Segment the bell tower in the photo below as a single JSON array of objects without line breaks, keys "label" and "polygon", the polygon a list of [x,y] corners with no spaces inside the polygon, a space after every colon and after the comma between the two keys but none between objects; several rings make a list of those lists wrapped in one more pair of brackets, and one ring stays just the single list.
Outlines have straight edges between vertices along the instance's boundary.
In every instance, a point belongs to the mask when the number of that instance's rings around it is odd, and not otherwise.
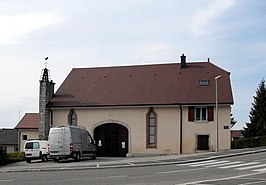
[{"label": "bell tower", "polygon": [[47,109],[47,104],[50,100],[52,97],[54,93],[54,88],[55,82],[54,84],[52,80],[50,80],[49,70],[47,68],[47,63],[48,57],[46,57],[45,67],[42,71],[42,76],[40,81],[39,100],[39,139],[48,139],[48,136],[51,124],[50,112],[48,108]]}]

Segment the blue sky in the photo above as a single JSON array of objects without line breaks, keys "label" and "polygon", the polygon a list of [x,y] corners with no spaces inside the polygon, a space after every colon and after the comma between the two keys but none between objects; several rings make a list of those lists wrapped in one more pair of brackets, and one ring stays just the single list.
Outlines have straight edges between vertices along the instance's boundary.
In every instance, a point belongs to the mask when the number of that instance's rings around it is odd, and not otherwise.
[{"label": "blue sky", "polygon": [[38,112],[38,103],[39,83],[41,71],[44,67],[44,57],[49,56],[48,67],[51,72],[51,78],[56,84],[57,90],[72,68],[81,67],[108,66],[179,62],[179,56],[185,52],[188,61],[205,61],[210,58],[211,62],[230,72],[235,104],[232,107],[232,113],[237,122],[235,129],[241,129],[249,119],[249,114],[254,95],[260,81],[265,78],[266,70],[266,61],[265,57],[266,45],[266,1],[256,0],[156,0],[110,0],[106,1],[82,0],[69,1],[65,0],[29,0],[25,1],[15,0],[6,1],[0,0],[0,58],[1,66],[0,81],[1,85],[0,98],[0,128],[7,127],[14,127],[26,112]]}]

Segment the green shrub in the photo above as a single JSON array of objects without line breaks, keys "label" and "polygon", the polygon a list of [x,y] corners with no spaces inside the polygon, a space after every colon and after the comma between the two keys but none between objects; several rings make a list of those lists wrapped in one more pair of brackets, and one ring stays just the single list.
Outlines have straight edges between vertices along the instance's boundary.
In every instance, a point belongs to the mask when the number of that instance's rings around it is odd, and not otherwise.
[{"label": "green shrub", "polygon": [[24,158],[24,152],[11,152],[13,153],[9,153],[8,156],[9,159],[12,159],[15,160],[13,159],[18,160],[23,160]]},{"label": "green shrub", "polygon": [[259,137],[255,137],[254,139],[254,137],[239,139],[231,142],[231,148],[234,149],[250,148],[255,147],[266,146],[266,136],[263,136]]}]

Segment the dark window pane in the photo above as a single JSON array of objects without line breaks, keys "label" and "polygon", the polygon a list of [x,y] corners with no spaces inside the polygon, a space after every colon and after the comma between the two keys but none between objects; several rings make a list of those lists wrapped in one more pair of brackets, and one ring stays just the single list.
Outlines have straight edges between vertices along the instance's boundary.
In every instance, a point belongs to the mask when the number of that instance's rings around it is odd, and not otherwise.
[{"label": "dark window pane", "polygon": [[209,80],[200,80],[199,83],[200,86],[209,86]]},{"label": "dark window pane", "polygon": [[27,140],[27,135],[23,135],[22,138],[23,136],[23,140]]},{"label": "dark window pane", "polygon": [[33,149],[33,143],[29,142],[30,143],[26,143],[25,148],[26,149]]},{"label": "dark window pane", "polygon": [[206,121],[205,120],[207,119],[207,112],[206,108],[202,108],[202,120]]},{"label": "dark window pane", "polygon": [[196,120],[200,120],[201,118],[201,109],[200,108],[196,108]]}]

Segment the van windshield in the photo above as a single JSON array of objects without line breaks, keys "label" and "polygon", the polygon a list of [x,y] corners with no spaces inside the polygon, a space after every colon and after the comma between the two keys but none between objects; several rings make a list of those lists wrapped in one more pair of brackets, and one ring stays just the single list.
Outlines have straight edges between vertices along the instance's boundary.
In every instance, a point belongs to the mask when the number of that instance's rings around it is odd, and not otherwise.
[{"label": "van windshield", "polygon": [[25,149],[39,149],[39,143],[37,142],[28,142],[27,144],[26,142]]}]

